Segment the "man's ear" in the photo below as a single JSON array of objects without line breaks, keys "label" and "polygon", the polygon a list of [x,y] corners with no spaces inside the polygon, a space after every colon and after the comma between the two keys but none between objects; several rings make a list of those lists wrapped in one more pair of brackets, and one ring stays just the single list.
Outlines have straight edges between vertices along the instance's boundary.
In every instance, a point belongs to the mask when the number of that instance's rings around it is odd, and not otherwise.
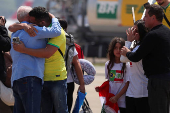
[{"label": "man's ear", "polygon": [[156,20],[156,16],[154,14],[152,17],[153,20]]}]

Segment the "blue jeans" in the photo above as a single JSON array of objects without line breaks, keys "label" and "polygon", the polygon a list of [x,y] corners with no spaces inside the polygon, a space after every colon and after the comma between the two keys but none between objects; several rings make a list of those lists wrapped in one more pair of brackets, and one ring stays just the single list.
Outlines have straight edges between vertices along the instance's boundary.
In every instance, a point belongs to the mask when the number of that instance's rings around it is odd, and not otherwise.
[{"label": "blue jeans", "polygon": [[53,108],[53,104],[54,106],[55,112],[58,113],[68,113],[67,102],[67,87],[66,80],[61,80],[57,81],[44,81],[44,83],[42,93],[42,103],[41,105],[42,109],[42,113],[52,113]]},{"label": "blue jeans", "polygon": [[41,99],[42,84],[42,80],[40,78],[33,76],[27,76],[29,77],[25,77],[14,81],[13,86],[13,94],[15,98],[14,109],[14,113],[40,113]]}]

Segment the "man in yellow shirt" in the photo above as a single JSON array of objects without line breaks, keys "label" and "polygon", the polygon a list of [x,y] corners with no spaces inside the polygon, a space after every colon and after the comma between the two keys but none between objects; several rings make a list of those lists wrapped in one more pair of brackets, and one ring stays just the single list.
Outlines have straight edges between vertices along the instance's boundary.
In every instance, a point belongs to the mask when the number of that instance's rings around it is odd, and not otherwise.
[{"label": "man in yellow shirt", "polygon": [[165,14],[164,18],[163,19],[162,24],[168,27],[169,29],[170,27],[165,19],[165,15],[166,17],[169,22],[170,20],[170,1],[168,0],[156,0],[156,3],[154,3],[158,5],[159,4],[164,10],[164,14]]},{"label": "man in yellow shirt", "polygon": [[[61,35],[50,39],[48,39],[48,42],[46,48],[40,49],[34,49],[26,48],[22,42],[21,41],[20,48],[21,46],[20,50],[17,50],[15,44],[13,45],[14,49],[22,53],[24,53],[33,56],[44,58],[46,58],[45,61],[44,81],[44,83],[42,93],[42,103],[41,105],[42,113],[52,113],[53,105],[56,113],[68,113],[67,102],[67,83],[66,85],[67,74],[64,60],[58,50],[59,49],[61,50],[63,54],[65,53],[66,45],[66,40],[65,33],[63,29],[61,29]],[[42,21],[41,16],[44,12],[48,12],[42,7],[35,7],[34,9],[29,12],[30,20],[30,22],[38,25],[39,26],[43,26],[50,27],[50,26],[47,21]]]}]

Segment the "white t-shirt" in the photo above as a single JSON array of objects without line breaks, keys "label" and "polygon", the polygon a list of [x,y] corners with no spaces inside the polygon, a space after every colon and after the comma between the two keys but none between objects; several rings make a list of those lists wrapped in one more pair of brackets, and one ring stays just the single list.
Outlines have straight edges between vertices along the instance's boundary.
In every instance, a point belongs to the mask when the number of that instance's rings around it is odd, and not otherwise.
[{"label": "white t-shirt", "polygon": [[[109,92],[115,95],[120,92],[123,87],[124,87],[126,82],[129,81],[130,72],[129,70],[130,66],[129,63],[126,63],[126,73],[124,74],[124,78],[122,73],[121,75],[121,71],[123,64],[124,63],[114,63],[114,65],[111,69],[111,73],[110,73],[108,78],[108,73],[107,66],[109,62],[108,60],[105,64],[105,78],[109,80],[109,86],[110,84]],[[126,108],[125,101],[125,94],[123,94],[118,100],[117,102],[119,107]]]},{"label": "white t-shirt", "polygon": [[[144,75],[143,65],[142,64],[142,60],[138,61],[140,62],[130,62],[130,68],[132,75],[129,77],[130,81],[129,86],[126,93],[126,96],[131,97],[137,98],[144,97],[148,97],[148,92],[147,88],[148,80],[146,77],[146,75]],[[132,52],[134,52],[138,49],[139,45],[135,47]]]},{"label": "white t-shirt", "polygon": [[[71,75],[71,69],[70,71],[67,75],[67,83],[74,82]],[[74,47],[74,56],[78,55],[78,53]]]}]

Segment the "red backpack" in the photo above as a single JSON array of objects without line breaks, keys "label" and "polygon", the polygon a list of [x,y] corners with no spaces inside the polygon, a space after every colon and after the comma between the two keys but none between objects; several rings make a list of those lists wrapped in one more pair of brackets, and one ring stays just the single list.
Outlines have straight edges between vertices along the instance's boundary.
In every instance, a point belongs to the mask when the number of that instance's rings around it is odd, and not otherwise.
[{"label": "red backpack", "polygon": [[81,45],[79,45],[75,43],[74,42],[75,46],[75,47],[78,53],[78,58],[80,59],[84,59],[84,55],[82,50],[80,46]]}]

